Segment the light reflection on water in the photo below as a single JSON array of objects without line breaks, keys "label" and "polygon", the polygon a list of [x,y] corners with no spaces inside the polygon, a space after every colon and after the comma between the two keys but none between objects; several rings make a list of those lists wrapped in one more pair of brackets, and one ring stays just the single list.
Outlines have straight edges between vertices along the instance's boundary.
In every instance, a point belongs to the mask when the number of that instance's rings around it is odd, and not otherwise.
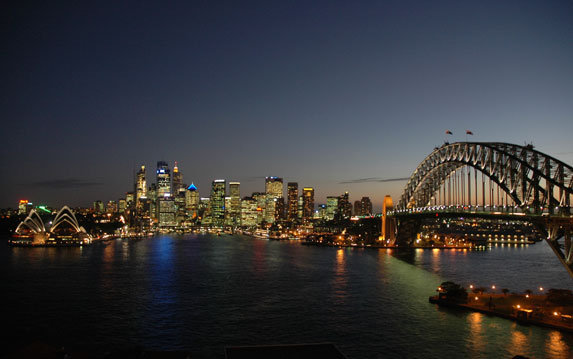
[{"label": "light reflection on water", "polygon": [[[181,236],[164,236],[138,241],[119,240],[82,249],[64,248],[4,248],[0,250],[2,273],[11,273],[5,282],[5,291],[12,299],[11,312],[5,316],[14,333],[26,333],[26,337],[48,340],[74,340],[77,344],[98,349],[130,345],[165,350],[190,349],[194,357],[221,357],[224,345],[277,344],[334,341],[350,358],[457,357],[485,358],[524,355],[533,358],[567,358],[571,351],[573,336],[542,328],[522,326],[509,321],[480,314],[438,308],[427,301],[441,281],[450,280],[461,283],[487,284],[491,282],[516,290],[522,287],[566,287],[570,280],[552,253],[539,245],[524,249],[501,248],[480,252],[449,250],[416,250],[409,252],[370,249],[305,247],[297,243],[257,240],[241,237]],[[30,308],[41,308],[30,315]]]}]

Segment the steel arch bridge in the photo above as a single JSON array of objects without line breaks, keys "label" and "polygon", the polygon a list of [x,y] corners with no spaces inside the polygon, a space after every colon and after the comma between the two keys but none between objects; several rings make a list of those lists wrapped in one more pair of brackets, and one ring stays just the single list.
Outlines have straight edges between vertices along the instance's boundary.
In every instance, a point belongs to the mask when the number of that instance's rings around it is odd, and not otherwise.
[{"label": "steel arch bridge", "polygon": [[[490,142],[459,142],[451,144],[446,143],[429,154],[418,166],[411,176],[393,214],[397,225],[396,239],[399,244],[410,241],[400,234],[400,225],[408,226],[407,222],[412,222],[411,212],[431,211],[438,202],[448,202],[455,205],[457,212],[479,212],[479,202],[478,193],[481,189],[481,199],[482,213],[487,207],[485,185],[482,179],[482,188],[478,188],[477,173],[479,172],[498,187],[498,199],[500,190],[512,201],[512,212],[517,209],[516,218],[534,223],[545,234],[548,243],[573,277],[573,251],[570,232],[573,227],[573,218],[571,214],[571,203],[573,195],[573,167],[534,149],[532,145],[522,146],[508,143]],[[473,168],[475,178],[473,195],[469,168]],[[452,180],[454,180],[456,193],[454,204],[451,199]],[[468,167],[466,186],[463,170]],[[461,168],[462,176],[454,177]],[[504,207],[509,207],[507,199]],[[491,192],[490,201],[494,198]]]}]

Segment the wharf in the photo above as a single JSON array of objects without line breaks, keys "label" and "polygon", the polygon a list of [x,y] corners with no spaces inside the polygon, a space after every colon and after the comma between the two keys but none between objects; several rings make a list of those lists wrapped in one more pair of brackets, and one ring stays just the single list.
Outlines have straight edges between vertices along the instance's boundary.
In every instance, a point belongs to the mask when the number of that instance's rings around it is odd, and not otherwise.
[{"label": "wharf", "polygon": [[[469,303],[459,303],[438,299],[438,296],[429,296],[429,302],[443,307],[456,308],[465,310],[469,310],[481,313],[515,321],[523,325],[535,325],[550,328],[569,333],[573,333],[573,323],[570,319],[566,321],[563,315],[560,320],[558,316],[553,316],[531,317],[531,310],[523,309],[519,310],[509,310],[506,308],[500,308],[496,310],[495,304],[491,307],[486,304],[482,301],[477,302],[477,304]],[[484,299],[485,297],[489,297],[499,299],[501,295],[494,294],[490,295],[482,295],[480,299]]]}]

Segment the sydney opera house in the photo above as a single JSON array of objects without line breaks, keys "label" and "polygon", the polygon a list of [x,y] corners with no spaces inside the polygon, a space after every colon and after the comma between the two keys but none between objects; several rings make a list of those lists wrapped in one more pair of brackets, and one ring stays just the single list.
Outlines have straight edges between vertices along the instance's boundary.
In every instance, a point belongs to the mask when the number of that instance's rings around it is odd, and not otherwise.
[{"label": "sydney opera house", "polygon": [[12,245],[29,246],[85,245],[92,243],[92,238],[78,222],[72,210],[68,207],[64,206],[57,213],[53,220],[46,223],[34,208],[29,214],[17,227],[9,243]]}]

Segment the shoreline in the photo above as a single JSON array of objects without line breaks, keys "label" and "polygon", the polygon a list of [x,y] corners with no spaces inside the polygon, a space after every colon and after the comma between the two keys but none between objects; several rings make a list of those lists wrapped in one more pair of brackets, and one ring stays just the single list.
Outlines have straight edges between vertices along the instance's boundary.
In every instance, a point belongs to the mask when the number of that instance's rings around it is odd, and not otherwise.
[{"label": "shoreline", "polygon": [[454,308],[477,312],[510,320],[522,325],[534,325],[553,329],[568,333],[573,333],[573,322],[569,323],[560,323],[556,322],[552,319],[551,321],[531,318],[519,318],[518,316],[508,312],[496,311],[494,306],[493,310],[483,306],[474,305],[466,303],[456,303],[438,299],[438,296],[429,296],[429,302],[436,305],[449,308]]}]

